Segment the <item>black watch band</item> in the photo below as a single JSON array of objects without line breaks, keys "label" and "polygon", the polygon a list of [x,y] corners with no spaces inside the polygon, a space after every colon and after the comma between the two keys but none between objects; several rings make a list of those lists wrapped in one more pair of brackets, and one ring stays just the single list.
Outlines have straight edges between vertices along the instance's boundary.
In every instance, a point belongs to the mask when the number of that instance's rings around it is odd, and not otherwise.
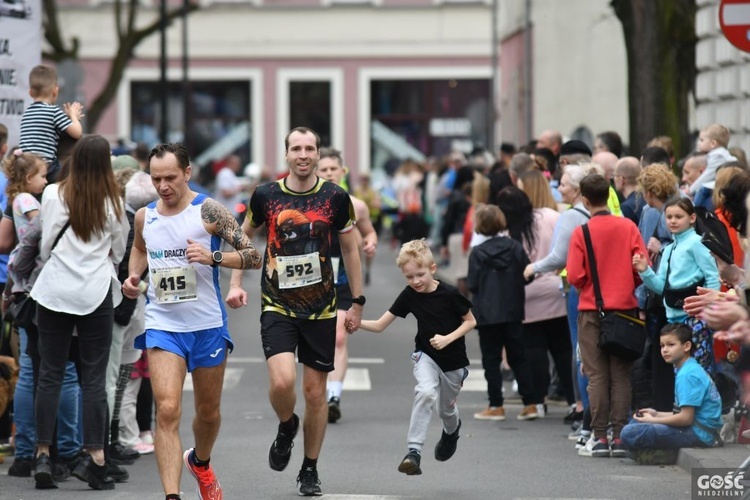
[{"label": "black watch band", "polygon": [[359,295],[361,296],[355,297],[352,299],[352,303],[364,306],[366,302],[366,299],[364,295]]}]

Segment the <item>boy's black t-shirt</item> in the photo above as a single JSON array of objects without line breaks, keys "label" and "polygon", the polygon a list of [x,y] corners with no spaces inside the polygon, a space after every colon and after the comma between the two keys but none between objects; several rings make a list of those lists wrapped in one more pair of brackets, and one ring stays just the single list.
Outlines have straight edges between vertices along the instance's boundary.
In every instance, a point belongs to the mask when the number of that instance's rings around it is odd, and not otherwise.
[{"label": "boy's black t-shirt", "polygon": [[411,312],[417,320],[418,330],[415,339],[415,350],[424,352],[432,358],[444,372],[450,371],[466,367],[469,363],[466,353],[464,337],[459,338],[440,351],[435,349],[430,345],[429,340],[436,334],[447,335],[459,327],[462,322],[462,317],[471,310],[472,304],[468,299],[461,295],[456,287],[439,282],[437,289],[430,293],[420,293],[408,286],[402,291],[389,310],[393,315],[404,318]]}]

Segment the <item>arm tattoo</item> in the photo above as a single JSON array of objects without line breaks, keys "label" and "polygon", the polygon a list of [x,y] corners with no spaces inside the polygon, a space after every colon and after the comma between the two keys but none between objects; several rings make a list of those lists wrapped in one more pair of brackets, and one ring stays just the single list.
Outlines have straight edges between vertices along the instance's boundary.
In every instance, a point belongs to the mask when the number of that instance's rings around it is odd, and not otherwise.
[{"label": "arm tattoo", "polygon": [[214,233],[226,241],[239,252],[241,260],[241,269],[256,269],[260,268],[262,260],[261,254],[257,251],[248,237],[242,230],[236,220],[228,210],[213,199],[207,199],[202,203],[201,214],[203,222],[214,227]]}]

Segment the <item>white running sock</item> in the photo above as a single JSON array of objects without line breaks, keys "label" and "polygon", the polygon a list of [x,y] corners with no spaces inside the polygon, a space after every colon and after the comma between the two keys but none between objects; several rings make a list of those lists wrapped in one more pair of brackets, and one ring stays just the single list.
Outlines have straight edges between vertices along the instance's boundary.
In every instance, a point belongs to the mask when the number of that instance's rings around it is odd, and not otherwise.
[{"label": "white running sock", "polygon": [[332,397],[340,398],[342,392],[343,386],[343,382],[339,381],[328,381],[328,401]]}]

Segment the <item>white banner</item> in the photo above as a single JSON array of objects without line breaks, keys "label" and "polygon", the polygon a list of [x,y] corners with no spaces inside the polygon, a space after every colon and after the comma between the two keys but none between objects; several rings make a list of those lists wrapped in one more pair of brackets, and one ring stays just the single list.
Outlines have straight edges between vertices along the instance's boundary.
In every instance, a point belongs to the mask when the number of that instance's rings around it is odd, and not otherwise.
[{"label": "white banner", "polygon": [[41,63],[41,41],[42,35],[41,26],[42,14],[41,0],[0,0],[0,122],[9,128],[8,147],[12,148],[18,145],[20,138],[20,124],[24,110],[32,101],[29,92],[28,76],[32,68]]}]

